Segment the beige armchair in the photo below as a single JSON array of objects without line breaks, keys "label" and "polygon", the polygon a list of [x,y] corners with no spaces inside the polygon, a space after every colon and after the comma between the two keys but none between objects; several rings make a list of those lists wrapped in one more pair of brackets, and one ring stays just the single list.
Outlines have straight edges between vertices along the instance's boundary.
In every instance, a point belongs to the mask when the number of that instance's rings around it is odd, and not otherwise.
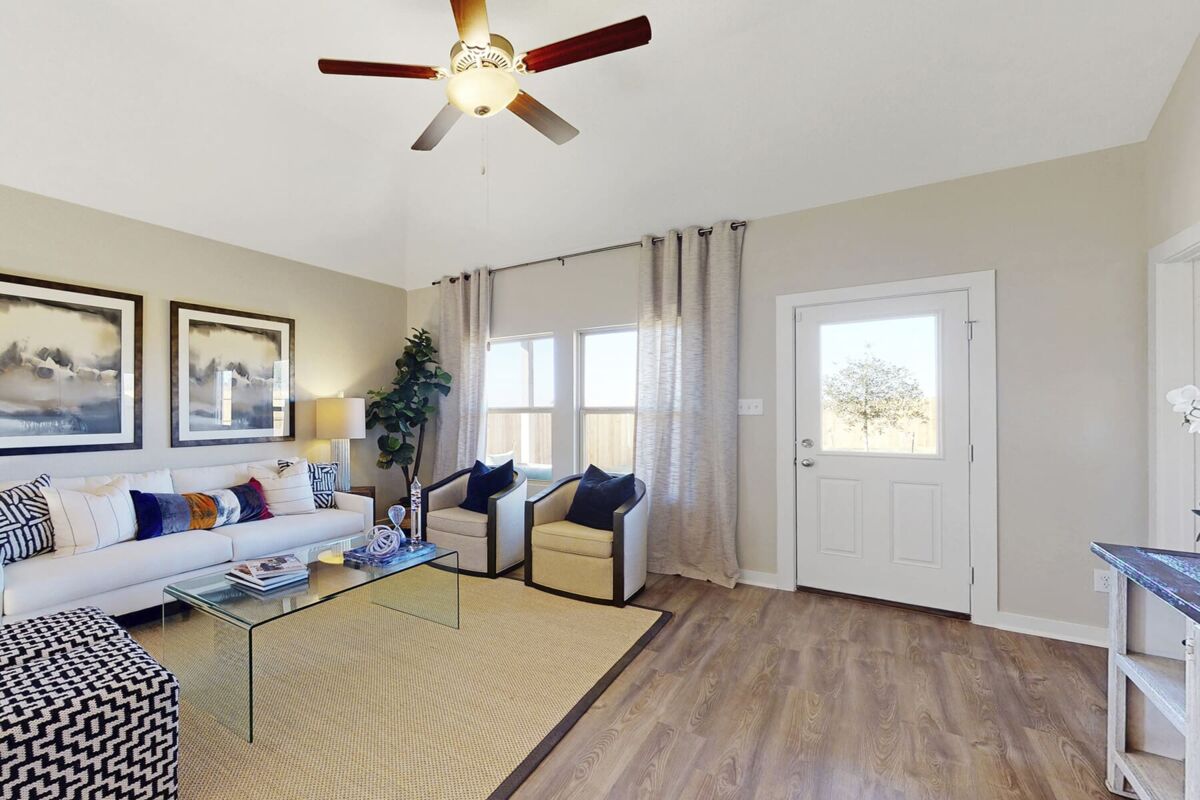
[{"label": "beige armchair", "polygon": [[466,497],[470,469],[463,469],[426,488],[423,494],[423,530],[426,539],[442,547],[458,551],[460,572],[493,578],[521,565],[523,556],[523,507],[527,494],[526,474],[514,469],[512,484],[489,498],[487,514],[476,513],[459,507]]},{"label": "beige armchair", "polygon": [[525,583],[529,586],[573,598],[622,606],[645,587],[647,572],[647,535],[648,505],[645,483],[635,478],[635,495],[614,512],[612,531],[601,530],[569,522],[566,518],[582,475],[577,473],[558,482],[525,502]]}]

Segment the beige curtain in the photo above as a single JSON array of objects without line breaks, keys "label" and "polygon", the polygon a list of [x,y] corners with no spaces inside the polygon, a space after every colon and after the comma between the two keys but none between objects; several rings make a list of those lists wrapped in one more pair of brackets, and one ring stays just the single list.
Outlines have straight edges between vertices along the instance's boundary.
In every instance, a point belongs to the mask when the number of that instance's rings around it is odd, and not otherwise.
[{"label": "beige curtain", "polygon": [[743,231],[726,221],[714,225],[711,234],[703,237],[695,226],[679,234],[672,230],[656,245],[650,236],[643,237],[639,272],[638,377],[635,472],[645,481],[650,499],[649,536],[649,569],[653,572],[682,575],[732,587],[740,574],[736,554],[737,492],[738,302]]},{"label": "beige curtain", "polygon": [[443,277],[439,285],[440,311],[438,349],[442,367],[452,375],[451,393],[441,400],[436,418],[436,446],[433,476],[438,480],[459,469],[471,466],[483,453],[484,429],[484,400],[486,349],[490,326],[491,276],[487,269],[479,269],[467,274]]}]

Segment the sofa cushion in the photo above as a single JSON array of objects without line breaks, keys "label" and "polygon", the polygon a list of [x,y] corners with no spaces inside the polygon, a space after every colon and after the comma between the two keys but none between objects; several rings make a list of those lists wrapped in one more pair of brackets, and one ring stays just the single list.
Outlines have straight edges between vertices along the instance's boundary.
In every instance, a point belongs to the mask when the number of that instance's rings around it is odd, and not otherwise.
[{"label": "sofa cushion", "polygon": [[96,487],[87,491],[73,491],[52,486],[43,488],[42,493],[47,502],[54,531],[54,557],[66,557],[103,548],[135,539],[137,531],[137,521],[127,478],[122,477],[109,484]]},{"label": "sofa cushion", "polygon": [[207,530],[239,522],[271,518],[261,488],[256,480],[252,479],[249,483],[229,488],[181,494],[143,493],[135,490],[130,492],[137,519],[137,539],[145,539],[192,530]]},{"label": "sofa cushion", "polygon": [[5,615],[21,614],[106,592],[226,562],[232,558],[232,547],[229,538],[208,531],[192,531],[148,540],[123,542],[98,550],[58,559],[48,554],[12,564],[4,568],[3,606]]},{"label": "sofa cushion", "polygon": [[19,484],[0,491],[0,566],[30,558],[53,549],[53,527],[46,499],[41,490],[50,485],[50,477],[44,474],[29,483]]},{"label": "sofa cushion", "polygon": [[251,466],[266,467],[277,473],[277,460],[265,460],[207,467],[178,468],[170,471],[174,487],[172,491],[176,493],[201,492],[210,490],[227,488],[248,482],[252,476],[250,470]]},{"label": "sofa cushion", "polygon": [[[216,533],[229,539],[232,544],[232,559],[237,560],[255,558],[359,533],[365,528],[362,514],[336,509],[322,509],[311,514],[280,517],[228,526],[220,529]],[[185,538],[193,534],[189,532],[169,538]]]},{"label": "sofa cushion", "polygon": [[429,528],[456,534],[479,537],[486,537],[488,519],[487,514],[470,511],[458,506],[427,512],[427,524]]},{"label": "sofa cushion", "polygon": [[[308,467],[309,475],[315,507],[319,509],[335,508],[334,494],[336,488],[338,473],[338,465],[334,463],[317,463],[309,462]],[[281,471],[295,463],[295,459],[279,459],[278,464]]]},{"label": "sofa cushion", "polygon": [[[174,492],[170,471],[166,468],[148,472],[136,473],[120,473],[79,477],[53,477],[52,486],[73,491],[89,491],[94,488],[112,483],[119,478],[126,478],[131,489],[147,492],[169,493]],[[0,490],[10,488],[26,481],[0,482]]]},{"label": "sofa cushion", "polygon": [[302,459],[282,468],[274,467],[251,467],[250,471],[253,477],[261,486],[268,508],[273,516],[281,516],[313,513],[317,510],[307,461]]},{"label": "sofa cushion", "polygon": [[532,546],[565,553],[600,558],[612,558],[613,531],[600,530],[564,520],[536,526],[532,529]]}]

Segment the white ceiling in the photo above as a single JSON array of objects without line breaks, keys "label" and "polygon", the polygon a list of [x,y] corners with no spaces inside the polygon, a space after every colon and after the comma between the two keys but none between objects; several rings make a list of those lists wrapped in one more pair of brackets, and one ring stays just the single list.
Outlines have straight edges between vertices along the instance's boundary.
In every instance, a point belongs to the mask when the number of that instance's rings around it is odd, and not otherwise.
[{"label": "white ceiling", "polygon": [[444,103],[443,83],[320,75],[317,57],[444,65],[456,34],[447,0],[173,0],[0,0],[0,183],[384,282],[414,288],[449,270],[508,263],[637,238],[639,234],[726,217],[759,217],[1144,140],[1200,28],[1200,4],[1193,0],[612,0],[490,0],[491,27],[523,50],[646,12],[655,32],[650,46],[524,78],[523,87],[583,132],[559,148],[507,113],[484,122],[463,118],[433,153],[414,153],[409,146]]}]

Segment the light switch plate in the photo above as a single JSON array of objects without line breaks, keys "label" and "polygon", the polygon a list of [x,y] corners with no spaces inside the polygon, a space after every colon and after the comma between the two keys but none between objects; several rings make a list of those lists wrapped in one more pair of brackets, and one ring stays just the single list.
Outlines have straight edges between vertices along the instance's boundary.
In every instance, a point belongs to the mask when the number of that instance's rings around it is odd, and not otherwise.
[{"label": "light switch plate", "polygon": [[763,403],[762,399],[739,399],[738,404],[738,412],[739,416],[754,415],[763,415]]},{"label": "light switch plate", "polygon": [[1111,573],[1109,569],[1106,568],[1102,569],[1095,569],[1093,587],[1096,592],[1107,593],[1111,591]]}]

